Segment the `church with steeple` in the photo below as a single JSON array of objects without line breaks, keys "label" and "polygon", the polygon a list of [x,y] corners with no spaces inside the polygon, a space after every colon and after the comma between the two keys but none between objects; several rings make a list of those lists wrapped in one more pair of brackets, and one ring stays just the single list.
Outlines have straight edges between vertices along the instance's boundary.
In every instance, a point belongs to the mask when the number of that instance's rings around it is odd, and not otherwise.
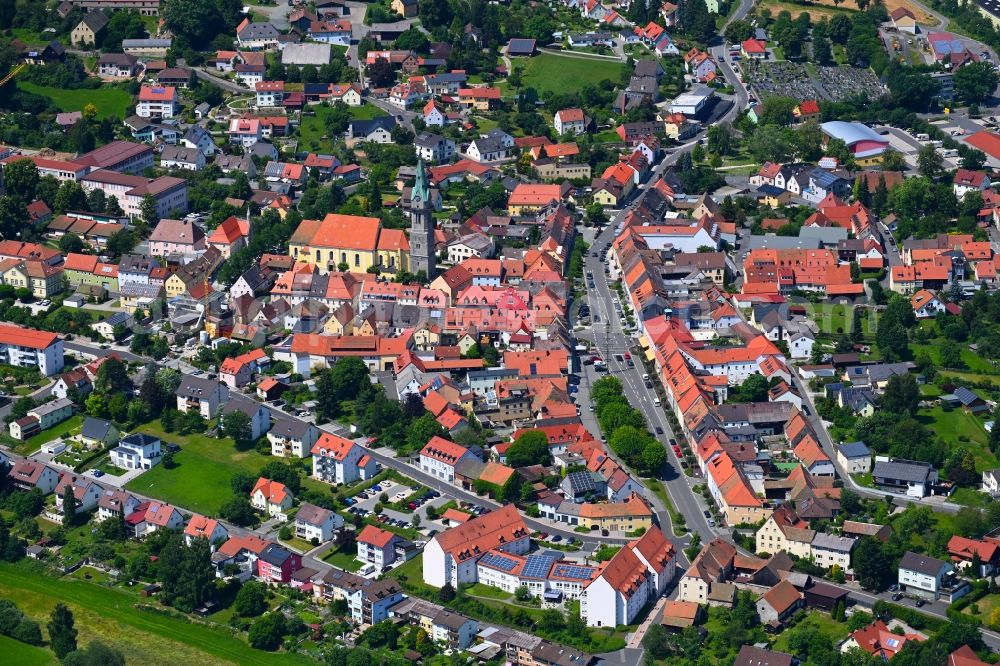
[{"label": "church with steeple", "polygon": [[433,215],[434,205],[432,199],[432,192],[429,186],[423,160],[419,160],[414,183],[407,206],[411,224],[409,237],[410,253],[410,270],[413,274],[424,270],[428,283],[436,277],[435,231],[435,221]]}]

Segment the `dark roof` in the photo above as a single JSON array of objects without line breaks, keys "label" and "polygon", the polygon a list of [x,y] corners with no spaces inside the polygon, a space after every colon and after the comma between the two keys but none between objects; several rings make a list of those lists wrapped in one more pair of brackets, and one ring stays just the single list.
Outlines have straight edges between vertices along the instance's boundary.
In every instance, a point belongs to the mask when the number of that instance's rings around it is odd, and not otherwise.
[{"label": "dark roof", "polygon": [[349,126],[349,133],[351,137],[366,137],[373,132],[380,128],[390,132],[396,125],[396,118],[393,116],[380,116],[369,120],[356,120],[351,122]]},{"label": "dark roof", "polygon": [[100,11],[94,11],[86,14],[80,22],[87,26],[95,33],[104,28],[108,24],[109,20],[108,16],[104,13]]},{"label": "dark roof", "polygon": [[907,551],[900,560],[899,568],[931,576],[936,576],[948,563],[936,558]]},{"label": "dark roof", "polygon": [[102,440],[106,437],[112,426],[110,422],[106,420],[93,417],[87,417],[84,422],[82,427],[81,434],[85,439]]},{"label": "dark roof", "polygon": [[532,39],[518,38],[512,38],[508,44],[508,54],[516,54],[521,53],[530,54],[534,52],[536,44],[536,40]]},{"label": "dark roof", "polygon": [[911,482],[926,482],[929,475],[933,468],[928,463],[902,460],[881,461],[875,463],[872,473],[873,478],[888,478]]},{"label": "dark roof", "polygon": [[840,445],[840,452],[847,458],[853,458],[870,457],[871,453],[870,449],[861,441],[854,442],[849,442]]},{"label": "dark roof", "polygon": [[764,649],[749,645],[743,645],[734,663],[734,666],[791,666],[793,657],[787,654]]}]

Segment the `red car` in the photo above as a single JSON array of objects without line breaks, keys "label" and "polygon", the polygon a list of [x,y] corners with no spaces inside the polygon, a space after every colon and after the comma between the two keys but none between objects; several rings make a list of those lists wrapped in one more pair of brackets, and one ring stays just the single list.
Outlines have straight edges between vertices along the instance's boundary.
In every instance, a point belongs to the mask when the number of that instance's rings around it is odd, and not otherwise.
[{"label": "red car", "polygon": [[682,455],[681,449],[677,446],[673,447],[673,450],[678,457],[681,457]]},{"label": "red car", "polygon": [[631,360],[631,357],[629,353],[626,353],[623,355],[625,360]]}]

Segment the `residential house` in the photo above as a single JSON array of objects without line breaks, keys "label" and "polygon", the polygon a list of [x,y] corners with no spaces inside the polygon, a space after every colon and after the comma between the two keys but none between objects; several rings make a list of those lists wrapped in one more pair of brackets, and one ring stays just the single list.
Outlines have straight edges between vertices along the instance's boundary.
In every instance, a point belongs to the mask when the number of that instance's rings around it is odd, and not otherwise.
[{"label": "residential house", "polygon": [[250,503],[253,508],[279,520],[286,520],[283,514],[293,506],[293,495],[283,484],[260,476],[250,494]]},{"label": "residential house", "polygon": [[304,458],[310,455],[311,451],[319,436],[319,431],[313,424],[297,419],[284,418],[278,417],[266,435],[271,445],[271,454],[277,457],[287,457]]},{"label": "residential house", "polygon": [[928,556],[907,551],[900,560],[898,570],[898,582],[902,591],[933,600],[942,600],[949,604],[970,591],[968,583],[956,577],[954,568],[951,563]]},{"label": "residential house", "polygon": [[378,570],[383,570],[396,561],[396,544],[403,539],[392,532],[367,524],[356,537],[358,559],[374,565]]},{"label": "residential house", "polygon": [[929,463],[899,459],[890,459],[879,456],[876,460],[872,472],[872,480],[876,486],[902,493],[911,497],[924,497],[930,494],[932,490],[931,486],[937,483],[938,477],[937,471]]},{"label": "residential house", "polygon": [[202,538],[207,539],[213,550],[219,545],[229,539],[228,529],[219,521],[197,514],[193,514],[184,530],[184,536],[185,542],[189,547],[193,543],[195,539]]},{"label": "residential house", "polygon": [[756,603],[757,612],[761,622],[766,626],[777,626],[782,624],[797,611],[805,606],[804,600],[798,589],[788,580],[782,580],[764,593]]},{"label": "residential house", "polygon": [[420,453],[419,461],[420,469],[424,472],[451,483],[455,483],[456,469],[460,463],[477,459],[475,455],[463,446],[436,436],[435,435],[425,446]]},{"label": "residential house", "polygon": [[212,419],[217,416],[223,403],[229,399],[229,388],[217,381],[185,374],[177,391],[177,409],[184,413],[192,410],[198,412],[204,419]]},{"label": "residential house", "polygon": [[155,501],[143,501],[129,514],[124,517],[127,528],[131,530],[135,537],[140,539],[159,530],[180,530],[184,523],[183,517],[179,510],[170,505]]},{"label": "residential house", "polygon": [[862,442],[858,441],[856,442],[842,443],[837,448],[837,456],[839,464],[850,474],[866,474],[871,471],[872,459],[872,455],[871,450]]},{"label": "residential house", "polygon": [[313,476],[321,481],[334,484],[345,484],[372,478],[377,474],[377,463],[360,444],[331,433],[323,433],[311,448],[313,459]]},{"label": "residential house", "polygon": [[140,433],[135,433],[122,438],[117,447],[110,451],[111,464],[117,467],[128,470],[142,469],[147,470],[160,463],[162,459],[162,449],[160,440],[153,436]]},{"label": "residential house", "polygon": [[323,543],[332,539],[335,531],[344,526],[344,518],[333,511],[325,509],[305,501],[300,507],[294,518],[294,533],[297,538],[310,541],[315,539],[317,543]]}]

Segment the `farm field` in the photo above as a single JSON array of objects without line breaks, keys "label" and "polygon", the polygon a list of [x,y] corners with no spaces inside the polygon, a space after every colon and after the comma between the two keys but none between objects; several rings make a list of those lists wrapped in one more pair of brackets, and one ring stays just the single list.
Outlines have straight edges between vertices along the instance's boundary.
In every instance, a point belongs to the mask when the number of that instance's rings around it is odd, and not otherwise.
[{"label": "farm field", "polygon": [[[294,655],[256,651],[226,630],[205,626],[167,615],[149,613],[136,608],[140,597],[124,591],[84,582],[53,578],[31,563],[12,564],[0,564],[0,596],[16,600],[18,607],[29,616],[45,626],[52,608],[60,601],[67,604],[73,612],[80,646],[97,639],[123,652],[128,663],[168,665],[182,663],[208,665],[239,663],[244,664],[304,664],[313,662]],[[53,661],[9,661],[5,663],[49,663]]]},{"label": "farm field", "polygon": [[44,648],[29,645],[5,636],[0,636],[0,654],[5,655],[4,662],[21,666],[45,666],[59,663],[54,654]]},{"label": "farm field", "polygon": [[18,81],[17,86],[22,90],[52,99],[56,106],[62,111],[81,111],[90,102],[98,108],[97,118],[102,119],[106,117],[123,118],[128,115],[128,109],[132,102],[131,96],[123,90],[110,87],[81,91],[42,86],[29,82]]}]

